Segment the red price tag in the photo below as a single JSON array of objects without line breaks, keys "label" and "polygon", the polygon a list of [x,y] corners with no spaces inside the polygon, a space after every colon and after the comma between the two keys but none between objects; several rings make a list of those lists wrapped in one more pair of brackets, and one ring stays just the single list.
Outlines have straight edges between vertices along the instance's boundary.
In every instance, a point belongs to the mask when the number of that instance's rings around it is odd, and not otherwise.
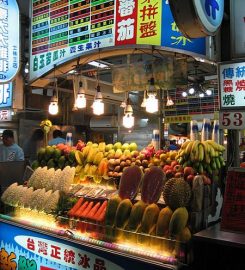
[{"label": "red price tag", "polygon": [[240,130],[241,129],[245,129],[245,112],[220,112],[220,116],[219,114],[220,120],[220,127],[224,129],[236,129]]}]

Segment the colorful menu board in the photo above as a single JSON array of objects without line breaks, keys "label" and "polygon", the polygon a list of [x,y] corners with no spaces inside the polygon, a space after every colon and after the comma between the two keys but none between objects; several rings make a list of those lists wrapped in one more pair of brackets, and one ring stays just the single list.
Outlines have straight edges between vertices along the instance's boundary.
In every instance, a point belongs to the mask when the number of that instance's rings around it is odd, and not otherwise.
[{"label": "colorful menu board", "polygon": [[167,1],[147,0],[142,0],[138,1],[134,0],[82,0],[31,0],[32,17],[31,36],[30,77],[31,80],[36,79],[54,67],[78,56],[100,48],[127,45],[134,45],[141,44],[162,46],[171,48],[172,50],[185,52],[189,54],[193,54],[206,55],[205,38],[191,40],[182,36],[174,21]]}]

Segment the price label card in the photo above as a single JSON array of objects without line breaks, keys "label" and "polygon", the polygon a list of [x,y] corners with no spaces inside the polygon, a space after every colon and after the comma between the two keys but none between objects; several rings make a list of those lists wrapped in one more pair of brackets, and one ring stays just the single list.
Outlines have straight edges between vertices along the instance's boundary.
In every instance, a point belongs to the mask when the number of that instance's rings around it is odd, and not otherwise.
[{"label": "price label card", "polygon": [[224,129],[234,129],[238,130],[245,129],[245,112],[240,112],[236,111],[238,112],[220,112],[219,116],[220,122],[220,127]]}]

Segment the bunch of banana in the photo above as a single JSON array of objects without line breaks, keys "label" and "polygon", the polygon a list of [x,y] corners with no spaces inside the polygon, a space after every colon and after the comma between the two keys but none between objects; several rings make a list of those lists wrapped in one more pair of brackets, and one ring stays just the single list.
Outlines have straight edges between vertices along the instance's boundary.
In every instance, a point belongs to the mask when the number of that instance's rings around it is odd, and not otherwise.
[{"label": "bunch of banana", "polygon": [[202,141],[197,140],[193,141],[187,141],[183,144],[176,157],[177,162],[185,167],[192,166],[198,173],[202,173],[207,172],[211,176],[214,171],[219,171],[225,164],[223,157],[223,153],[225,149],[223,146],[211,140]]}]

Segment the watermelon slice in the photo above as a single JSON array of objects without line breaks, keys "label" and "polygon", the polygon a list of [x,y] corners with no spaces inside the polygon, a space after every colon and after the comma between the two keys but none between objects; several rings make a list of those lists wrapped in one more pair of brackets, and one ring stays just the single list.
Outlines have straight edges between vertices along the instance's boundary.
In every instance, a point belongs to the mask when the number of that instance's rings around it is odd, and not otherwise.
[{"label": "watermelon slice", "polygon": [[133,200],[136,196],[138,192],[142,177],[142,173],[141,169],[137,166],[131,166],[127,168],[126,168],[123,173],[121,177],[119,185],[119,189],[118,193],[121,199],[128,199]]},{"label": "watermelon slice", "polygon": [[141,198],[144,203],[148,204],[157,203],[159,199],[164,185],[166,180],[166,177],[162,170],[158,167],[155,166],[151,167],[149,171],[146,172],[144,176],[142,181],[143,181],[141,189]]}]

